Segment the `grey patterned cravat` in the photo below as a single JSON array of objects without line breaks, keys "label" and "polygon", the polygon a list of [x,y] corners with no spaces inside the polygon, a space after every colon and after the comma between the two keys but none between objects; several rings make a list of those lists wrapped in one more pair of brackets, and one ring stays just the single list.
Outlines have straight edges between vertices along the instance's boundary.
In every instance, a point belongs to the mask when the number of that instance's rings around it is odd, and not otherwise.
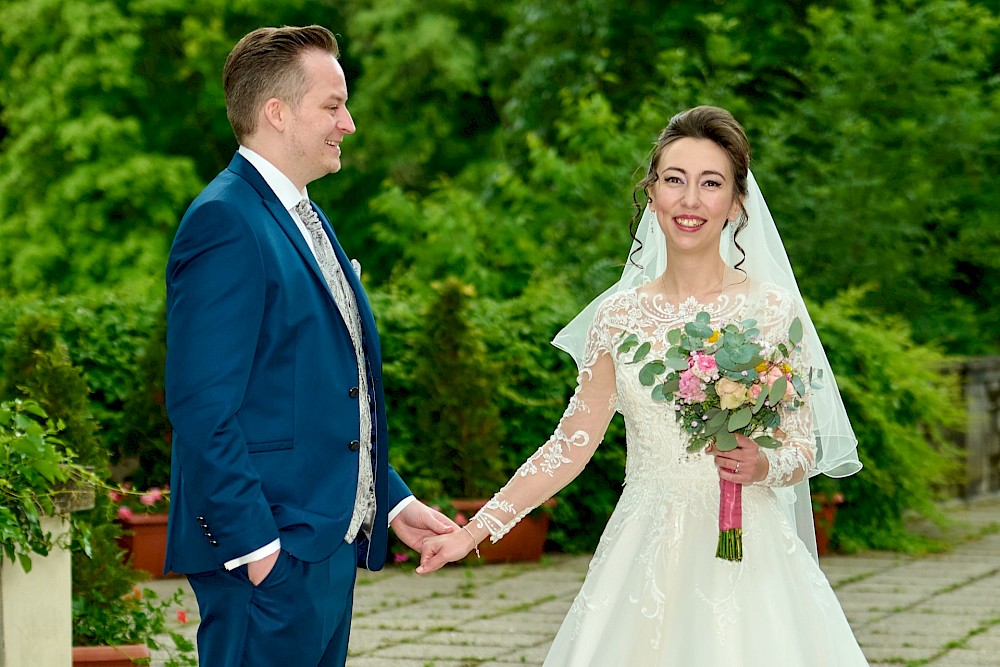
[{"label": "grey patterned cravat", "polygon": [[307,199],[303,199],[294,208],[312,238],[315,256],[328,286],[350,334],[355,351],[359,373],[358,379],[360,424],[359,475],[354,511],[345,538],[350,544],[363,526],[369,533],[373,524],[375,507],[374,483],[371,464],[371,452],[372,416],[368,398],[369,394],[367,367],[364,353],[362,327],[356,299],[337,259],[330,240],[326,234],[316,212]]}]

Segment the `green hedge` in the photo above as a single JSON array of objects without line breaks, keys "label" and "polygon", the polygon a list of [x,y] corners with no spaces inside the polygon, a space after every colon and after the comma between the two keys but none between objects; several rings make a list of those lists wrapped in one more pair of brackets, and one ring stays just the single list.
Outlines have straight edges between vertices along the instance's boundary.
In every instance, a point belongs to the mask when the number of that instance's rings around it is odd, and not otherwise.
[{"label": "green hedge", "polygon": [[[552,432],[572,391],[576,373],[570,358],[546,342],[574,314],[576,299],[560,281],[534,282],[512,300],[480,297],[454,279],[404,292],[397,285],[373,290],[372,299],[382,336],[393,463],[421,497],[431,501],[497,488]],[[912,549],[923,545],[905,530],[903,520],[911,511],[935,518],[935,502],[954,480],[961,454],[948,442],[947,431],[961,428],[964,416],[956,380],[942,372],[942,352],[913,343],[908,327],[897,318],[879,317],[859,307],[863,292],[849,291],[828,302],[809,306],[837,376],[856,433],[864,471],[844,480],[814,479],[813,490],[842,492],[847,499],[838,517],[833,546],[848,550],[863,548]],[[110,292],[89,296],[7,300],[0,305],[0,353],[4,361],[0,383],[3,388],[30,341],[49,336],[58,339],[89,385],[91,410],[99,425],[98,438],[114,460],[137,455],[143,464],[131,477],[138,486],[166,483],[169,470],[169,446],[162,436],[168,427],[162,403],[163,327],[162,297]],[[617,417],[586,471],[559,495],[550,547],[571,552],[592,550],[619,496],[624,472],[624,427]],[[481,422],[493,423],[471,442],[462,442],[460,431]]]}]

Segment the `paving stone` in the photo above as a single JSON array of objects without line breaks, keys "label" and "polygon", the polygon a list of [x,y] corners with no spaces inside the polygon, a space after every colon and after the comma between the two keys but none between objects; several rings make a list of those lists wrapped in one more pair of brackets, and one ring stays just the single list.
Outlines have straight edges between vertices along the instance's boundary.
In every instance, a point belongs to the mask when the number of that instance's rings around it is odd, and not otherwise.
[{"label": "paving stone", "polygon": [[[537,564],[449,566],[430,576],[415,575],[412,564],[390,566],[378,573],[359,573],[349,659],[349,667],[502,667],[540,665],[587,572],[590,556],[549,555]],[[824,556],[820,561],[871,664],[890,666],[927,661],[927,667],[1000,667],[1000,532],[960,543],[950,552],[920,556],[879,552]],[[957,505],[948,510],[966,522],[965,531],[1000,525],[1000,495],[967,506]],[[170,595],[180,586],[184,590],[189,622],[186,626],[168,618],[170,627],[193,639],[197,630],[197,606],[185,579],[154,580],[146,584],[160,595]],[[165,657],[154,655],[153,667],[162,667]]]}]

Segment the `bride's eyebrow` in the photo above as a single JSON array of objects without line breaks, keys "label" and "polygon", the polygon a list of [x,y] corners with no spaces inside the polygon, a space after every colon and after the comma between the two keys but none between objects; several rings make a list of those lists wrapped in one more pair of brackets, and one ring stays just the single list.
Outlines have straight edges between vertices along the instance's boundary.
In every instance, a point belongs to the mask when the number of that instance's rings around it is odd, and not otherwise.
[{"label": "bride's eyebrow", "polygon": [[[702,177],[710,175],[718,177],[722,181],[726,180],[724,174],[714,170],[708,170],[701,172],[700,177]],[[679,167],[672,167],[668,166],[662,170],[661,177],[663,177],[670,171],[676,171],[681,173],[682,175],[687,176],[687,171]]]}]

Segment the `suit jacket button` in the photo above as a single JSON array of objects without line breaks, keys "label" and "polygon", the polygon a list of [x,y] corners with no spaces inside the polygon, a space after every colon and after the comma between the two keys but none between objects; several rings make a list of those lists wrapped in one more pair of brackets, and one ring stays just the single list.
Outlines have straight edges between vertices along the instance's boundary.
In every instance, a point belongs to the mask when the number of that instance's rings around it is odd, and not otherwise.
[{"label": "suit jacket button", "polygon": [[201,516],[199,516],[195,518],[197,519],[195,520],[204,525],[205,519],[205,517]]},{"label": "suit jacket button", "polygon": [[355,439],[356,440],[352,440],[349,444],[349,447],[350,451],[358,451],[360,448],[360,441]]},{"label": "suit jacket button", "polygon": [[219,545],[218,541],[213,539],[214,540],[210,540],[209,543],[212,547],[218,547]]},{"label": "suit jacket button", "polygon": [[357,387],[352,387],[349,391],[349,397],[352,398],[357,398],[359,395],[359,388]]},{"label": "suit jacket button", "polygon": [[205,532],[205,536],[208,538],[212,538],[214,537],[212,533],[208,532]]}]

